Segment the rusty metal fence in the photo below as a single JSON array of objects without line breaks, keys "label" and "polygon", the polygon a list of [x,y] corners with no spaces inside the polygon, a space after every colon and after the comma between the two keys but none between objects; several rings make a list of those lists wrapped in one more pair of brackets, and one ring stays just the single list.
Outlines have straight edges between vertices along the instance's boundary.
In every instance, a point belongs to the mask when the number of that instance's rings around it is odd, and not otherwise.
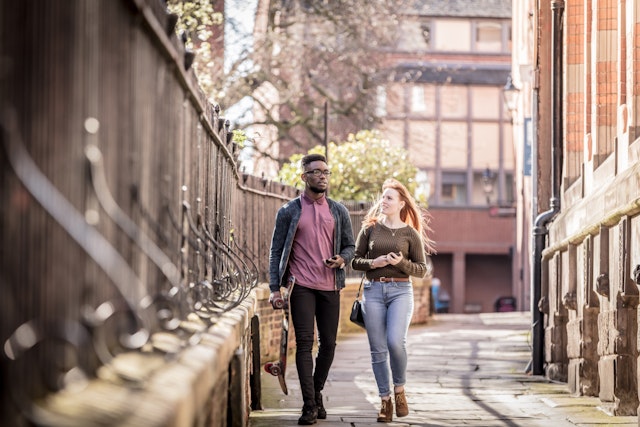
[{"label": "rusty metal fence", "polygon": [[[189,320],[211,325],[224,312],[238,305],[265,276],[269,241],[276,209],[296,194],[294,189],[238,172],[236,161],[239,149],[231,140],[230,123],[200,94],[189,66],[192,55],[174,35],[175,17],[168,14],[160,0],[51,0],[31,2],[3,2],[0,6],[0,310],[2,425],[50,424],[53,417],[35,403],[48,393],[95,375],[98,369],[119,353],[148,346],[155,331],[178,331]],[[194,334],[181,331],[185,345]]]}]

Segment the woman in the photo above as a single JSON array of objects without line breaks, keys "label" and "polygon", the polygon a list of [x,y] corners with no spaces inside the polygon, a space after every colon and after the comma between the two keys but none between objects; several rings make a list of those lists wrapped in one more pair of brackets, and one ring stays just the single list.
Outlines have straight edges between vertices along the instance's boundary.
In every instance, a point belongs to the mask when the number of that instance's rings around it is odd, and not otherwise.
[{"label": "woman", "polygon": [[367,279],[365,283],[363,297],[363,311],[370,348],[372,367],[382,402],[377,422],[391,422],[393,417],[393,403],[391,399],[389,364],[394,388],[395,405],[397,417],[405,417],[409,412],[404,387],[406,380],[407,355],[406,348],[407,334],[413,310],[413,291],[410,276],[423,278],[427,272],[426,251],[433,252],[432,242],[426,235],[427,223],[406,187],[395,179],[387,179],[382,186],[382,196],[367,213],[356,241],[356,250],[352,265],[353,269],[364,271]]}]

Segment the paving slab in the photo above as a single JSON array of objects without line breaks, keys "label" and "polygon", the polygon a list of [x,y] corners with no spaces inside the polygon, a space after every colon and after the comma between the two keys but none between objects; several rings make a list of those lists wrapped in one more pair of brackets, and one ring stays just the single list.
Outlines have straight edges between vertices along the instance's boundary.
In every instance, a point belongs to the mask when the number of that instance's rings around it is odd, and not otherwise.
[{"label": "paving slab", "polygon": [[[601,409],[602,403],[597,397],[571,396],[565,383],[552,382],[541,376],[528,375],[525,371],[531,357],[530,334],[531,315],[526,312],[488,313],[463,315],[451,314],[439,314],[434,316],[427,325],[411,327],[408,339],[409,357],[406,390],[410,413],[407,417],[396,419],[388,426],[461,427],[638,427],[638,417],[611,416]],[[327,420],[318,420],[318,427],[343,426],[362,427],[383,425],[376,422],[379,400],[371,368],[366,334],[361,332],[341,336],[336,349],[336,357],[323,394],[328,415]],[[293,357],[290,358],[287,375],[289,395],[283,395],[275,377],[262,372],[262,410],[251,411],[249,427],[294,426],[301,412],[302,400]]]}]

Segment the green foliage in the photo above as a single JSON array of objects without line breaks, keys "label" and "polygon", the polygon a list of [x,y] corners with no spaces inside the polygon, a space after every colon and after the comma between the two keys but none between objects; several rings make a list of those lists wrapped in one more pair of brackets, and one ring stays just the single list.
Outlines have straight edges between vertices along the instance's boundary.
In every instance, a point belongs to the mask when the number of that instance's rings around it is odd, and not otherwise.
[{"label": "green foliage", "polygon": [[237,144],[240,148],[244,148],[246,146],[248,137],[245,131],[240,129],[236,129],[232,130],[232,141]]},{"label": "green foliage", "polygon": [[[216,65],[213,58],[211,42],[214,27],[222,25],[223,19],[222,13],[214,11],[211,0],[167,0],[167,9],[179,17],[176,29],[177,33],[185,32],[187,36],[186,47],[195,49],[196,57],[193,65],[198,81],[204,92],[208,94],[212,91],[214,84],[212,77]],[[217,58],[218,61],[222,61],[222,58]]]},{"label": "green foliage", "polygon": [[210,0],[193,0],[189,1],[183,0],[167,0],[167,7],[169,11],[178,15],[179,19],[178,29],[186,30],[191,34],[195,34],[201,40],[205,40],[211,37],[211,32],[208,28],[214,25],[220,25],[222,22],[222,14],[214,12],[213,6]]},{"label": "green foliage", "polygon": [[[363,130],[348,136],[347,140],[338,144],[330,141],[328,160],[332,174],[330,178],[330,195],[333,199],[347,201],[372,201],[379,196],[383,182],[388,178],[394,178],[406,185],[413,194],[417,188],[416,178],[417,169],[410,161],[409,154],[405,149],[392,146],[389,141],[383,138],[379,131],[373,130]],[[294,154],[280,170],[278,177],[283,183],[302,189],[304,185],[300,178],[301,171],[300,161],[304,154]],[[313,153],[325,154],[325,146],[318,145],[309,150],[308,154]],[[423,199],[417,202],[425,202]]]}]

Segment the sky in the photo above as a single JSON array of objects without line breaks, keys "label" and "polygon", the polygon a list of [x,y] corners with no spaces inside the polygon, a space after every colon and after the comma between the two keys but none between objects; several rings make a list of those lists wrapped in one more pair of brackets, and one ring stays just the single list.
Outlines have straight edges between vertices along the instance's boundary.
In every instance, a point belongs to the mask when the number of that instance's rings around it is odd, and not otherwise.
[{"label": "sky", "polygon": [[[257,4],[257,0],[225,0],[225,73],[228,73],[232,64],[237,60],[240,51],[251,48],[253,41],[253,29]],[[246,96],[237,104],[229,107],[225,112],[225,116],[232,123],[238,124],[252,119],[251,114],[252,99]],[[250,146],[243,149],[239,156],[240,168],[244,168],[247,173],[252,173],[253,169],[253,165],[251,161],[252,155],[252,150]],[[247,68],[251,65],[247,63]]]}]

